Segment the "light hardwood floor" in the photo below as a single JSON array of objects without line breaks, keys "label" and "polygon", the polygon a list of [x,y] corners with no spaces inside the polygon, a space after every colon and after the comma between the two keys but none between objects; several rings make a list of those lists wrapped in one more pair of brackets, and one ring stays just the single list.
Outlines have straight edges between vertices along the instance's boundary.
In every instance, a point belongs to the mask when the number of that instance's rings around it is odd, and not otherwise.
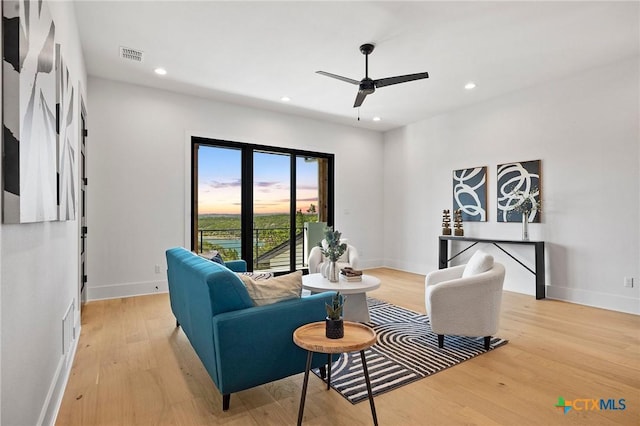
[{"label": "light hardwood floor", "polygon": [[[551,300],[537,300],[532,296],[504,292],[500,336],[509,340],[507,345],[452,368],[379,396],[375,400],[380,425],[589,425],[640,424],[640,317]],[[222,412],[221,397],[181,330],[176,328],[166,294],[153,295],[87,303],[82,312],[82,331],[77,352],[57,420],[58,425],[291,425],[296,423],[302,380],[301,374],[232,395],[230,411]],[[313,374],[310,378],[304,425],[371,425],[370,407],[365,401],[353,406],[333,390],[328,391]],[[385,269],[368,270],[384,282],[371,296],[424,313],[424,276]],[[626,410],[580,411],[572,410],[566,414],[554,406],[560,395],[566,399],[625,399]]]}]

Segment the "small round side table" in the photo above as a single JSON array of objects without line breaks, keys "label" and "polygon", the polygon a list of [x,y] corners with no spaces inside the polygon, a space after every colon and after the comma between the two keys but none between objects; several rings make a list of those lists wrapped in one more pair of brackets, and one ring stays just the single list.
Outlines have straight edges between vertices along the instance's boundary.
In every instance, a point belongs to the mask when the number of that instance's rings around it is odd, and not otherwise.
[{"label": "small round side table", "polygon": [[344,337],[339,339],[330,339],[325,336],[325,322],[316,322],[304,325],[295,330],[293,336],[294,343],[308,352],[297,424],[301,426],[302,422],[311,361],[314,352],[324,353],[328,354],[328,364],[327,387],[329,389],[331,374],[331,354],[359,351],[361,356],[362,364],[374,425],[378,424],[364,350],[372,346],[376,341],[376,334],[374,330],[367,326],[356,322],[344,321]]}]

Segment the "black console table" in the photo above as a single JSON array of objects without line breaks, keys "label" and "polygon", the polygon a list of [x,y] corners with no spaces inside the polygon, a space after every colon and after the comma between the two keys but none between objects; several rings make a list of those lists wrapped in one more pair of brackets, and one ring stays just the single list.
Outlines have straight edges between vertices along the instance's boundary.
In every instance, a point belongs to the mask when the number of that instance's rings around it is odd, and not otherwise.
[{"label": "black console table", "polygon": [[[445,236],[439,236],[439,269],[447,268],[450,261],[474,246],[479,243],[489,243],[494,245],[534,275],[536,282],[536,299],[545,299],[545,250],[544,241],[503,240],[467,237]],[[535,271],[527,266],[499,245],[501,244],[533,245],[535,249]],[[474,243],[449,258],[449,247],[448,241],[465,241]]]}]

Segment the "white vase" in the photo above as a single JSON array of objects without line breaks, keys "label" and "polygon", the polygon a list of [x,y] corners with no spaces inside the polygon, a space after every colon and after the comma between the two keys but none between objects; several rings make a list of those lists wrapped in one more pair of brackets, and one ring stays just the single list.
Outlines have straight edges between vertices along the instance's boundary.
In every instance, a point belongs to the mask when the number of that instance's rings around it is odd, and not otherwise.
[{"label": "white vase", "polygon": [[331,282],[338,282],[339,280],[339,273],[338,268],[336,262],[332,261],[329,264],[328,274],[327,279]]},{"label": "white vase", "polygon": [[525,241],[529,241],[528,225],[529,221],[529,213],[530,212],[526,211],[522,213],[522,240]]}]

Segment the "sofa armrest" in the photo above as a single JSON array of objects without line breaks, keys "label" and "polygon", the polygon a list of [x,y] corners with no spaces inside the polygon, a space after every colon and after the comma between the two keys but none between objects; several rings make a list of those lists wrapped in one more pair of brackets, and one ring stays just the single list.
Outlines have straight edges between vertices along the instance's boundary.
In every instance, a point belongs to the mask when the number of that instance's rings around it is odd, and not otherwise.
[{"label": "sofa armrest", "polygon": [[225,266],[229,269],[234,272],[247,272],[247,265],[245,260],[233,260],[229,261],[225,261]]},{"label": "sofa armrest", "polygon": [[[299,327],[308,323],[324,320],[326,316],[325,303],[330,303],[334,292],[325,292],[302,298],[220,314],[212,318],[218,377],[216,383],[223,394],[235,392],[303,372],[305,368],[307,351],[300,348],[293,342],[293,332]],[[311,367],[318,367],[326,363],[328,357],[323,354],[315,354]]]}]

